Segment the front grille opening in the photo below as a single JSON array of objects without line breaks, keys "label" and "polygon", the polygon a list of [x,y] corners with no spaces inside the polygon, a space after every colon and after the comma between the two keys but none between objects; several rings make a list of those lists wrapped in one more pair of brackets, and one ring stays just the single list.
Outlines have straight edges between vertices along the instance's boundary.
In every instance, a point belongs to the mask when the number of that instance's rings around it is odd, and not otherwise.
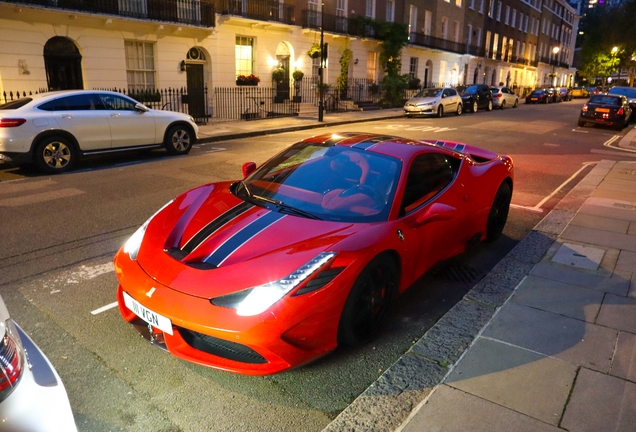
[{"label": "front grille opening", "polygon": [[269,362],[265,358],[250,348],[246,346],[189,330],[184,328],[176,327],[183,339],[193,348],[209,354],[239,362],[253,364],[264,364]]}]

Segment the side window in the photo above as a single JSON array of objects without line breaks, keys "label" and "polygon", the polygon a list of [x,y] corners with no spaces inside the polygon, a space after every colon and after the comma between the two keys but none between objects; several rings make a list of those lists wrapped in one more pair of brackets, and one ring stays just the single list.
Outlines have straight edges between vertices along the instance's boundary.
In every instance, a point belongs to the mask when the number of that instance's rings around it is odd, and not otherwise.
[{"label": "side window", "polygon": [[447,89],[446,88],[443,92],[443,96],[446,97],[450,96],[450,91]]},{"label": "side window", "polygon": [[457,95],[457,91],[454,89],[449,89],[449,92],[451,96],[455,96]]},{"label": "side window", "polygon": [[41,110],[48,111],[59,111],[66,110],[67,108],[65,102],[64,102],[66,98],[62,98],[58,99],[52,100],[38,106],[37,108]]},{"label": "side window", "polygon": [[65,103],[66,107],[66,110],[79,111],[95,110],[99,109],[100,101],[92,94],[80,94],[66,97],[60,99],[60,103]]},{"label": "side window", "polygon": [[423,204],[433,197],[451,183],[454,178],[461,161],[445,155],[428,153],[420,155],[415,158],[410,166],[403,198],[401,206],[401,214],[407,213]]},{"label": "side window", "polygon": [[100,99],[104,105],[106,110],[120,110],[135,111],[136,102],[130,99],[126,98],[122,96],[107,94],[99,94]]}]

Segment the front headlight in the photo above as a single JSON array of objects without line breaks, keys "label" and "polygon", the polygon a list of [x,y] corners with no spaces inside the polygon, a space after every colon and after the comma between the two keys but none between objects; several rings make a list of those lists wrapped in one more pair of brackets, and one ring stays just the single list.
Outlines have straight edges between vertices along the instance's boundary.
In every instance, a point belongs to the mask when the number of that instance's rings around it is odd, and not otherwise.
[{"label": "front headlight", "polygon": [[171,200],[150,217],[146,222],[139,227],[127,241],[124,246],[124,252],[128,254],[131,260],[136,260],[137,255],[147,228],[151,220],[160,212],[173,202],[175,200]]},{"label": "front headlight", "polygon": [[278,301],[286,294],[299,285],[338,254],[335,252],[324,252],[319,254],[311,260],[287,276],[279,280],[238,292],[212,299],[211,303],[218,306],[234,308],[239,316],[250,316],[257,315],[265,311]]},{"label": "front headlight", "polygon": [[417,106],[428,106],[433,105],[438,102],[436,101],[433,101],[429,102],[421,103]]}]

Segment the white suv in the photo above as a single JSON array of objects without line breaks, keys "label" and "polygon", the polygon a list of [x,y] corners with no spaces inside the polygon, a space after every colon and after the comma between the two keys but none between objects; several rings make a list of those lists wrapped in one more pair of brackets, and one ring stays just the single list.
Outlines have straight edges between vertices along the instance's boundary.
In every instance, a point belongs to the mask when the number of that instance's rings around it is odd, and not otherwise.
[{"label": "white suv", "polygon": [[72,167],[78,157],[85,155],[145,148],[164,147],[171,154],[187,154],[197,139],[198,128],[191,116],[176,112],[150,109],[131,98],[117,92],[77,90],[45,93],[16,100],[0,106],[0,159],[17,163],[34,163],[42,170],[49,173],[58,173],[66,171]]}]

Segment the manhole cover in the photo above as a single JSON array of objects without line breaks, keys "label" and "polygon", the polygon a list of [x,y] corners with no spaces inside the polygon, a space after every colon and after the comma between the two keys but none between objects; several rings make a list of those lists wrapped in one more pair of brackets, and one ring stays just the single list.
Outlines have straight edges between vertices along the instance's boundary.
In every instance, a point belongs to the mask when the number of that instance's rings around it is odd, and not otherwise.
[{"label": "manhole cover", "polygon": [[468,284],[477,281],[483,277],[483,272],[465,264],[459,263],[450,263],[442,266],[434,272],[434,276],[439,279],[451,282],[466,283]]},{"label": "manhole cover", "polygon": [[553,258],[552,261],[557,263],[594,270],[598,269],[606,250],[591,247],[566,243],[563,243]]}]

